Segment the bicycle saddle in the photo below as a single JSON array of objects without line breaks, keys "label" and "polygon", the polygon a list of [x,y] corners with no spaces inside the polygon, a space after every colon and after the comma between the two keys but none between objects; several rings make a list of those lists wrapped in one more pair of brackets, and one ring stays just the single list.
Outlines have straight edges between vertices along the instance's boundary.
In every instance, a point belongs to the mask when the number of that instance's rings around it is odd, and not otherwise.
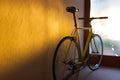
[{"label": "bicycle saddle", "polygon": [[79,11],[80,10],[73,6],[69,7],[67,7],[66,10],[68,12],[74,13]]}]

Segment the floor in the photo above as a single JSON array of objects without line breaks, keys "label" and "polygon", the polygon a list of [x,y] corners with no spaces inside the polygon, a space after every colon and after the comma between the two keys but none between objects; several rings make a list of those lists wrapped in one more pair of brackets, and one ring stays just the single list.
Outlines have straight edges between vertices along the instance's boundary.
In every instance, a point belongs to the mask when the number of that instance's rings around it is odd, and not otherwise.
[{"label": "floor", "polygon": [[79,75],[78,80],[120,80],[120,69],[113,68],[105,67],[101,67],[97,70],[96,71],[92,71],[87,67],[85,68],[80,71],[79,70]]}]

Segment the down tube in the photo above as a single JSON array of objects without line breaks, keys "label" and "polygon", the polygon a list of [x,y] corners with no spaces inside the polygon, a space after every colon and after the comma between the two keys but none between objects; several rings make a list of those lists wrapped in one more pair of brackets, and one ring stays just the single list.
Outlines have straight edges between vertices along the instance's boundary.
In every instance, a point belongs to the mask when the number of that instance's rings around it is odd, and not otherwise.
[{"label": "down tube", "polygon": [[84,51],[82,55],[82,58],[85,59],[87,54],[87,51],[89,46],[89,42],[91,38],[91,36],[94,34],[90,32],[89,33],[85,46]]}]

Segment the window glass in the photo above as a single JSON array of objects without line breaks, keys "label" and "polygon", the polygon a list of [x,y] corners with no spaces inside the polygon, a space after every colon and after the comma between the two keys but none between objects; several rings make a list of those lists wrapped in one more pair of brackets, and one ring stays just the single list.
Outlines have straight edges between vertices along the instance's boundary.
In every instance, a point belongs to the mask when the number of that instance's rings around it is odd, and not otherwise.
[{"label": "window glass", "polygon": [[119,21],[120,17],[120,0],[91,0],[91,12],[90,16],[93,17],[109,16],[108,17],[108,19],[104,20],[103,19],[99,20],[96,20],[92,21],[93,29],[95,33],[100,34],[101,38],[102,37],[104,44],[104,54],[107,55],[120,56],[120,19]]}]

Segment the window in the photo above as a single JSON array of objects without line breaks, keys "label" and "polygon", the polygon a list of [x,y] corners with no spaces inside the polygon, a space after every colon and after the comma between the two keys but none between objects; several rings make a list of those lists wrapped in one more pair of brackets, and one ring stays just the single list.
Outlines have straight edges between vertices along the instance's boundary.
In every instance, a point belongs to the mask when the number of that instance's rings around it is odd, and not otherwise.
[{"label": "window", "polygon": [[93,28],[94,32],[100,34],[103,40],[104,44],[104,53],[105,55],[120,56],[120,20],[119,22],[120,16],[120,0],[91,0],[91,9],[90,16],[93,17],[100,16],[98,17],[104,16],[108,16],[108,20],[96,20],[92,21]]}]

